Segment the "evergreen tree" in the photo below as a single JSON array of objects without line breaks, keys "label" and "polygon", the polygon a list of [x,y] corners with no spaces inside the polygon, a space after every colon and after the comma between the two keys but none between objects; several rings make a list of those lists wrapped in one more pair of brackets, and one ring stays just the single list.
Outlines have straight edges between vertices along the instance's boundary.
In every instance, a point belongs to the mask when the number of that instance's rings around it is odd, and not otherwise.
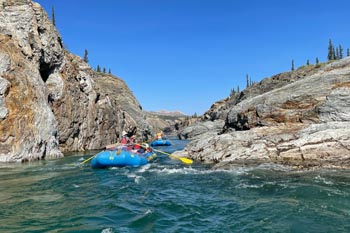
[{"label": "evergreen tree", "polygon": [[89,62],[88,55],[88,50],[86,49],[85,48],[83,61],[87,63]]},{"label": "evergreen tree", "polygon": [[109,68],[108,74],[111,74],[111,69]]},{"label": "evergreen tree", "polygon": [[56,26],[55,19],[54,5],[53,7],[52,5],[52,22],[54,26]]},{"label": "evergreen tree", "polygon": [[350,55],[350,49],[348,47],[347,49],[347,57],[349,57]]},{"label": "evergreen tree", "polygon": [[237,89],[237,93],[240,93],[240,88],[238,84]]},{"label": "evergreen tree", "polygon": [[100,73],[101,72],[101,68],[98,64],[96,71]]},{"label": "evergreen tree", "polygon": [[343,57],[343,49],[341,45],[339,45],[339,59],[342,59]]},{"label": "evergreen tree", "polygon": [[247,73],[246,75],[246,88],[250,87],[249,86],[249,77]]},{"label": "evergreen tree", "polygon": [[232,88],[230,92],[230,96],[233,96],[235,93],[236,92],[234,88]]},{"label": "evergreen tree", "polygon": [[327,58],[328,56],[328,61],[334,60],[334,55],[335,57],[334,50],[334,49],[331,39],[329,39],[328,52],[328,54]]},{"label": "evergreen tree", "polygon": [[335,60],[338,60],[340,57],[339,50],[337,46],[335,54]]},{"label": "evergreen tree", "polygon": [[103,68],[103,73],[106,73],[106,68]]},{"label": "evergreen tree", "polygon": [[295,67],[294,69],[294,59],[292,59],[292,64],[291,71],[294,71]]},{"label": "evergreen tree", "polygon": [[316,62],[315,66],[316,68],[320,67],[319,60],[317,56],[316,59],[315,64]]},{"label": "evergreen tree", "polygon": [[309,59],[307,59],[306,65],[309,66],[310,64]]}]

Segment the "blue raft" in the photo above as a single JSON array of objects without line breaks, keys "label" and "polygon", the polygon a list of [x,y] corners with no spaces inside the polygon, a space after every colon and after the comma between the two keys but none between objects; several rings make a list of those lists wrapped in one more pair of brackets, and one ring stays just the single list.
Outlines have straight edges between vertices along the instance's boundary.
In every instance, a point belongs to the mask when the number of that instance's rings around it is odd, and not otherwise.
[{"label": "blue raft", "polygon": [[126,150],[122,150],[120,149],[118,150],[108,150],[99,152],[92,160],[91,163],[92,168],[104,168],[113,167],[136,166],[141,166],[146,164],[150,161],[156,157],[156,154],[152,152],[148,152],[143,154],[134,153],[130,151]]},{"label": "blue raft", "polygon": [[158,139],[154,141],[151,143],[151,146],[170,146],[171,144],[172,143],[168,140]]}]

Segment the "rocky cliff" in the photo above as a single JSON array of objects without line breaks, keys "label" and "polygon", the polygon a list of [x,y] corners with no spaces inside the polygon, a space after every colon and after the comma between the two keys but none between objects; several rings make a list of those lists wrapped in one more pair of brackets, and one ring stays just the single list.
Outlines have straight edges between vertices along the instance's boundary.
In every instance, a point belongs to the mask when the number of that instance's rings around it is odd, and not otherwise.
[{"label": "rocky cliff", "polygon": [[209,122],[214,125],[213,130],[209,129],[196,136],[184,151],[177,153],[183,156],[189,156],[197,160],[212,163],[216,163],[218,167],[231,165],[244,162],[274,162],[290,164],[300,167],[318,166],[329,167],[350,167],[350,57],[319,66],[307,66],[292,72],[283,73],[263,80],[244,90],[214,104],[210,110],[204,114],[202,124]]},{"label": "rocky cliff", "polygon": [[40,5],[30,0],[0,0],[0,162],[23,161],[63,157],[62,152],[102,148],[107,144],[116,142],[123,129],[130,134],[138,134],[140,138],[148,138],[152,133],[152,126],[148,123],[140,105],[124,82],[117,77],[94,72],[81,58],[72,54],[63,48],[62,38]]},{"label": "rocky cliff", "polygon": [[154,111],[150,112],[145,112],[147,117],[147,122],[149,122],[153,127],[156,131],[162,130],[165,135],[167,136],[176,137],[179,131],[181,131],[184,127],[184,126],[191,118],[180,112],[158,111]]}]

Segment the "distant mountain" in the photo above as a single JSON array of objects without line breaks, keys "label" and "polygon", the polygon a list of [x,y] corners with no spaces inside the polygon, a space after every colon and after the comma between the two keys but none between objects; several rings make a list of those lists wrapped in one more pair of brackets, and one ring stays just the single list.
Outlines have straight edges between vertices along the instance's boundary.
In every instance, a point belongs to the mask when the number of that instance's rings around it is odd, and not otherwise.
[{"label": "distant mountain", "polygon": [[188,116],[180,111],[176,110],[172,111],[164,110],[160,110],[158,111],[150,111],[150,113],[157,115],[169,116],[178,117],[183,117]]}]

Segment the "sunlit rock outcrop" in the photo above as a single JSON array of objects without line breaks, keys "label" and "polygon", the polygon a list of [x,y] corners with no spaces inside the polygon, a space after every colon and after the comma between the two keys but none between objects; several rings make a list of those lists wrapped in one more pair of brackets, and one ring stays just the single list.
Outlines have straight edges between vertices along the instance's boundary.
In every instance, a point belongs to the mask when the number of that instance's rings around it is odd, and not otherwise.
[{"label": "sunlit rock outcrop", "polygon": [[213,105],[212,109],[202,116],[207,120],[214,120],[221,119],[225,120],[225,124],[220,133],[214,133],[210,131],[195,137],[182,154],[200,161],[217,163],[217,166],[227,166],[231,164],[245,162],[277,162],[291,164],[301,167],[317,166],[330,167],[350,167],[350,161],[350,57],[317,67],[311,66],[301,68],[295,71],[277,75],[255,84],[243,91]]},{"label": "sunlit rock outcrop", "polygon": [[147,122],[140,105],[127,86],[122,80],[114,76],[95,72],[81,58],[70,53],[64,49],[62,38],[40,5],[29,0],[0,0],[0,161],[23,161],[63,157],[62,152],[92,149],[101,149],[106,145],[117,141],[122,131],[126,131],[130,134],[138,134],[140,138],[150,136],[153,128]]}]

